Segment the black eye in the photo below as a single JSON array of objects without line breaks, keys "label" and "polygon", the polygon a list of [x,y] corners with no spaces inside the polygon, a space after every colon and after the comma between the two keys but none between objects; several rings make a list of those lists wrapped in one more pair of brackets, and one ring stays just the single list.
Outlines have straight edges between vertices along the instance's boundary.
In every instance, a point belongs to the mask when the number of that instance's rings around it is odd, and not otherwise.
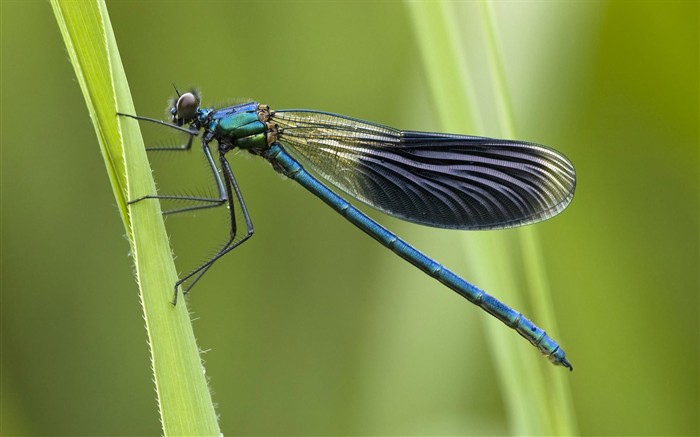
[{"label": "black eye", "polygon": [[199,99],[192,93],[185,93],[178,98],[176,105],[177,117],[183,120],[190,120],[194,119],[199,105]]}]

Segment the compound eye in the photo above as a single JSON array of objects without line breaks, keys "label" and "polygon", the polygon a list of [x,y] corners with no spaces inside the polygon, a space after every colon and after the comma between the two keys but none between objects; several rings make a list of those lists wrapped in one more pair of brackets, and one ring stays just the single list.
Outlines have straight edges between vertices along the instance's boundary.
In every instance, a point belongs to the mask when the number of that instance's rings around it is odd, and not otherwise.
[{"label": "compound eye", "polygon": [[199,100],[195,94],[188,92],[180,96],[177,101],[176,106],[177,117],[183,120],[190,120],[194,119],[199,105]]}]

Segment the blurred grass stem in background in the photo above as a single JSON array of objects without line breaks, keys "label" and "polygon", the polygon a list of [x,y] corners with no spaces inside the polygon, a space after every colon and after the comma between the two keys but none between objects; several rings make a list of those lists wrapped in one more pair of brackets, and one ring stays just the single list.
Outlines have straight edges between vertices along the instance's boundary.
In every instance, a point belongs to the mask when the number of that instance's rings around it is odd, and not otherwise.
[{"label": "blurred grass stem in background", "polygon": [[[164,435],[220,435],[216,416],[186,306],[184,301],[175,307],[169,302],[176,274],[158,201],[140,203],[127,208],[125,200],[156,192],[142,139],[136,121],[117,118],[116,112],[135,113],[127,82],[104,1],[85,1],[77,2],[53,0],[51,3],[93,122],[112,186],[130,242],[151,354],[151,364]],[[97,308],[96,311],[108,311],[110,308]]]},{"label": "blurred grass stem in background", "polygon": [[[484,130],[480,108],[484,105],[478,99],[473,78],[478,73],[489,77],[500,126],[500,138],[517,139],[497,35],[491,3],[420,2],[408,2],[424,66],[441,126],[441,131],[480,135]],[[573,408],[565,373],[553,371],[534,354],[517,344],[521,340],[491,320],[486,320],[486,331],[491,341],[491,351],[500,376],[501,387],[508,411],[511,433],[519,435],[571,435],[577,432]],[[489,235],[488,242],[479,243],[479,237],[463,236],[464,250],[471,266],[473,280],[488,292],[493,293],[507,304],[520,309],[532,320],[552,333],[555,328],[542,257],[535,231],[528,225],[517,230],[519,239],[513,243],[511,235]],[[478,55],[465,48],[465,28],[470,25],[479,26],[488,62],[479,62]],[[515,245],[520,248],[520,257],[514,259],[509,256],[507,247]],[[524,266],[525,278],[519,277],[517,262]],[[523,297],[527,297],[532,303],[527,311]],[[574,351],[575,347],[562,342],[564,349]],[[471,72],[472,68],[479,68],[487,71]]]}]

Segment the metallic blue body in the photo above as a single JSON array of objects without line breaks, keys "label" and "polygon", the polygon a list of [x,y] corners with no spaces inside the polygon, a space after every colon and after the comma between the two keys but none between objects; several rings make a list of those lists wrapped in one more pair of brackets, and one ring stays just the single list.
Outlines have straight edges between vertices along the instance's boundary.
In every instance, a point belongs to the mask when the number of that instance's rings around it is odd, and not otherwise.
[{"label": "metallic blue body", "polygon": [[[575,171],[570,162],[560,153],[538,144],[471,136],[405,131],[334,114],[307,110],[273,111],[254,101],[220,109],[204,109],[199,106],[199,97],[194,92],[179,95],[171,110],[173,124],[138,116],[130,117],[166,125],[191,135],[186,146],[151,150],[189,150],[193,137],[202,132],[202,148],[217,184],[218,198],[148,195],[129,203],[133,203],[150,198],[199,202],[200,205],[169,211],[174,212],[228,205],[231,223],[230,237],[214,257],[177,281],[175,288],[175,303],[179,286],[189,279],[193,282],[184,293],[221,257],[248,239],[253,233],[253,226],[232,170],[225,156],[227,152],[237,148],[265,158],[275,170],[294,180],[319,198],[353,224],[392,251],[513,329],[535,346],[553,363],[573,369],[560,346],[541,329],[519,313],[425,255],[370,218],[333,191],[312,174],[318,175],[349,195],[383,212],[402,219],[429,226],[457,229],[499,229],[538,222],[556,215],[570,203],[575,190]],[[218,145],[218,166],[208,145],[214,140]],[[244,217],[246,232],[241,234],[235,211]]]},{"label": "metallic blue body", "polygon": [[264,152],[263,157],[281,169],[285,175],[294,180],[322,200],[350,222],[392,251],[406,260],[430,276],[436,279],[474,304],[479,306],[516,331],[541,351],[554,364],[572,367],[565,357],[563,349],[541,329],[521,314],[457,275],[410,245],[369,217],[331,190],[307,171],[276,142]]}]

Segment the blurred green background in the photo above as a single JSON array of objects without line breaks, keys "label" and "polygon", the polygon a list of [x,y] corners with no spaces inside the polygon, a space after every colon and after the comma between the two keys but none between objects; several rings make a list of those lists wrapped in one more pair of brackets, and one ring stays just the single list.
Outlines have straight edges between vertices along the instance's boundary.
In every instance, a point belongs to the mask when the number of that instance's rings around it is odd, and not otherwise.
[{"label": "blurred green background", "polygon": [[[556,219],[537,225],[559,325],[551,333],[563,345],[577,370],[566,375],[581,435],[697,435],[699,431],[698,246],[698,2],[500,2],[494,6],[518,137],[555,147],[575,162],[579,185],[572,205]],[[231,159],[257,230],[253,239],[213,267],[188,300],[224,434],[500,435],[512,432],[494,363],[482,331],[485,324],[498,324],[352,227],[296,184],[282,179],[264,161],[237,155]],[[1,326],[2,330],[1,418],[3,435],[152,435],[160,433],[143,321],[128,246],[86,108],[48,2],[2,0],[2,10],[2,230]],[[173,81],[181,87],[198,86],[208,104],[249,97],[277,108],[307,108],[331,111],[407,129],[440,129],[408,11],[400,2],[118,2],[107,3],[138,113],[162,118]],[[427,229],[372,213],[397,233],[469,279],[471,261],[456,242],[455,231]],[[225,231],[215,226],[197,226],[199,216],[168,219],[180,270],[187,270],[211,250],[201,242],[218,241]],[[190,175],[179,172],[174,179],[164,174],[163,184],[189,182]],[[496,134],[487,114],[483,132],[463,132],[484,135]],[[486,245],[494,232],[477,236]]]}]

